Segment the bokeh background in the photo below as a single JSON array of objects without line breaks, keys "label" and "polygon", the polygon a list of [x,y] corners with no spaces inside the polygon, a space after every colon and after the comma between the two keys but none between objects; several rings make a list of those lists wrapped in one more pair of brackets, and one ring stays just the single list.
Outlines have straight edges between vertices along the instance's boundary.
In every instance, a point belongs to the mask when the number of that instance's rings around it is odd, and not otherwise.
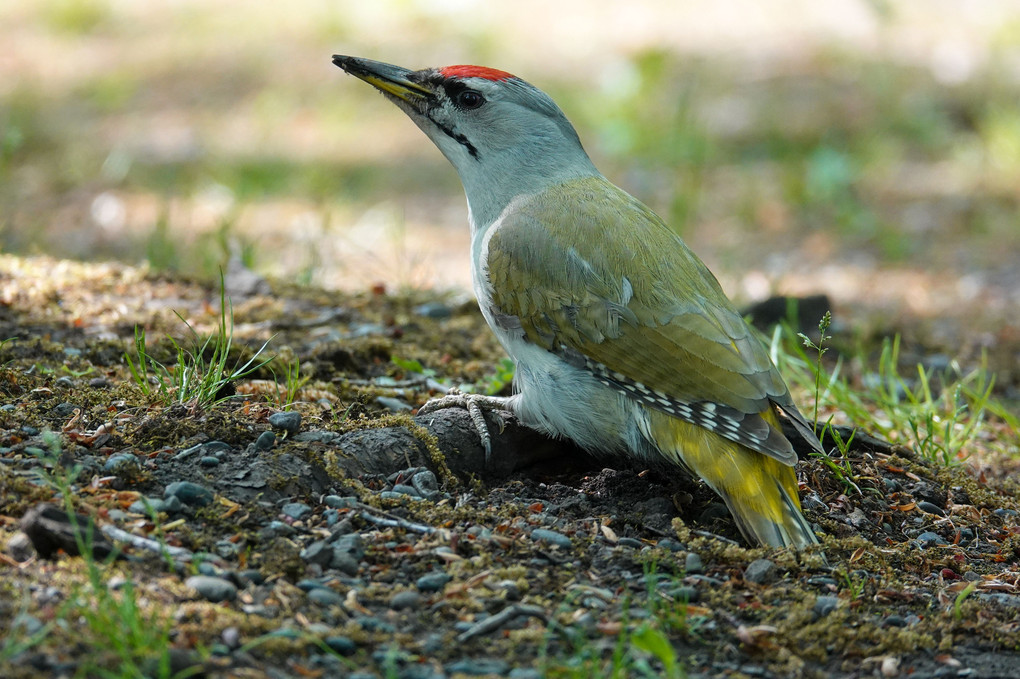
[{"label": "bokeh background", "polygon": [[256,2],[179,0],[3,0],[0,13],[0,244],[5,252],[83,259],[116,259],[212,280],[232,250],[260,274],[339,289],[426,287],[468,290],[466,206],[454,171],[416,128],[372,89],[331,65],[333,52],[363,56],[411,67],[474,62],[512,71],[549,92],[569,115],[602,172],[674,223],[737,299],[747,302],[775,293],[828,293],[838,305],[862,305],[878,314],[934,318],[975,316],[978,327],[1014,326],[1020,311],[1020,2],[983,0],[692,0],[680,2],[413,0]]}]

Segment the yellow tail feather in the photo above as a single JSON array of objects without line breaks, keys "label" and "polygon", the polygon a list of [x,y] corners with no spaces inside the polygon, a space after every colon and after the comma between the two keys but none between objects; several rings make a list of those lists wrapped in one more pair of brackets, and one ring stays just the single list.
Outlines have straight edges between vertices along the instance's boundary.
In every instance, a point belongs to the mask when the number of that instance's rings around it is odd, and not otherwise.
[{"label": "yellow tail feather", "polygon": [[[819,542],[801,513],[796,475],[793,468],[773,458],[731,441],[703,428],[661,413],[648,411],[651,433],[657,446],[665,457],[688,468],[723,498],[743,535],[748,541],[767,546],[800,548]],[[761,415],[771,424],[778,426],[775,414],[770,410]]]}]

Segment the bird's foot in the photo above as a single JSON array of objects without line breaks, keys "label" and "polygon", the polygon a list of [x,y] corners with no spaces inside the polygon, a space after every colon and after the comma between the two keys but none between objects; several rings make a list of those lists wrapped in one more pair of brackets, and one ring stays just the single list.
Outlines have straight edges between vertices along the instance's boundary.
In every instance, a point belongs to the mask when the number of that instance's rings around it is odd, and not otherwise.
[{"label": "bird's foot", "polygon": [[[418,416],[448,408],[461,408],[466,409],[478,433],[485,452],[486,463],[491,455],[491,435],[483,414],[485,410],[495,413],[500,410],[506,410],[508,398],[481,395],[477,394],[463,393],[456,389],[452,389],[446,396],[430,400],[418,409]],[[496,414],[502,432],[503,421],[500,415]]]}]

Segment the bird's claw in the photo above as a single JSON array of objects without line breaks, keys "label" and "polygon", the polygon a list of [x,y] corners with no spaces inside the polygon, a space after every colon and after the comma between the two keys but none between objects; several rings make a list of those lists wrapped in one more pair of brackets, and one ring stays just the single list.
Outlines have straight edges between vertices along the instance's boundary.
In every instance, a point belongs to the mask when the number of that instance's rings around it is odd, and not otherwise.
[{"label": "bird's claw", "polygon": [[[477,394],[463,393],[456,389],[452,389],[445,396],[430,400],[418,409],[418,415],[426,414],[448,408],[463,408],[467,411],[478,433],[485,452],[485,458],[487,464],[491,455],[491,436],[484,414],[484,410],[495,412],[506,408],[506,398],[481,395]],[[500,432],[503,428],[503,422],[497,413],[500,424]]]}]

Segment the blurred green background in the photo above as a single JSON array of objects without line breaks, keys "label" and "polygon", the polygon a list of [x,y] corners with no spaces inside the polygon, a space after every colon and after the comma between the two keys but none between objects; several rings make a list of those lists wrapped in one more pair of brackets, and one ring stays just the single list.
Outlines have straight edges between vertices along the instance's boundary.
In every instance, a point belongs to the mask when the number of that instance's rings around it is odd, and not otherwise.
[{"label": "blurred green background", "polygon": [[0,244],[5,252],[85,259],[116,259],[213,279],[231,247],[259,272],[311,284],[359,290],[379,281],[393,287],[468,288],[466,208],[456,175],[421,133],[383,98],[330,64],[332,53],[359,55],[412,67],[474,62],[511,71],[552,94],[573,122],[603,173],[675,223],[735,297],[747,302],[770,294],[827,292],[841,304],[858,304],[930,317],[972,309],[1015,320],[1020,300],[1020,2],[743,0],[674,2],[420,0],[245,2],[178,0],[3,0],[0,13]]}]

